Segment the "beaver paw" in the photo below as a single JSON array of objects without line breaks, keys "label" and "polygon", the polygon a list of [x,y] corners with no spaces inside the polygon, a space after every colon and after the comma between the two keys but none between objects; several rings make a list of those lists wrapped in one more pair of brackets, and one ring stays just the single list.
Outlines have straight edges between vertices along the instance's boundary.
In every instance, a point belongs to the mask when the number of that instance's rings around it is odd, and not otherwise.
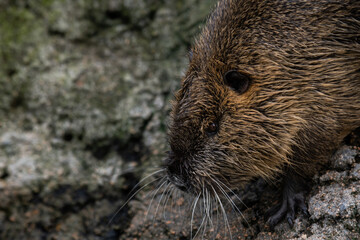
[{"label": "beaver paw", "polygon": [[286,218],[291,228],[293,226],[294,222],[295,214],[295,210],[299,208],[301,212],[307,216],[309,216],[309,215],[306,204],[305,203],[305,193],[303,192],[299,192],[301,193],[285,194],[283,197],[283,199],[281,203],[276,205],[267,212],[266,216],[269,216],[268,221],[269,225],[272,230],[286,215]]}]

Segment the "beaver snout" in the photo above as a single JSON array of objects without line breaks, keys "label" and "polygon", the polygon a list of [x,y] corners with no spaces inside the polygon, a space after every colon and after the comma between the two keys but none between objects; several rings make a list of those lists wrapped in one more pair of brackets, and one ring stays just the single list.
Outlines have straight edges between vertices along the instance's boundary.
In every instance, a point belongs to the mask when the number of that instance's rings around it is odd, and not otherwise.
[{"label": "beaver snout", "polygon": [[186,192],[188,189],[188,185],[186,182],[186,177],[184,177],[184,172],[180,163],[173,158],[174,157],[169,156],[165,161],[164,164],[166,168],[167,172],[167,176],[168,180],[181,190]]}]

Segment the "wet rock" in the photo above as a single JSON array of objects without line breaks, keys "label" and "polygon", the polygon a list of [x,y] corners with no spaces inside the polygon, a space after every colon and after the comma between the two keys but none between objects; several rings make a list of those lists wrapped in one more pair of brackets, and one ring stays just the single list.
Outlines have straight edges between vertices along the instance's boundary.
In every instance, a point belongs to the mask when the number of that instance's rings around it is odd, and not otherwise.
[{"label": "wet rock", "polygon": [[318,193],[310,198],[309,203],[309,211],[313,219],[319,220],[321,218],[348,218],[356,215],[358,204],[359,206],[358,198],[360,198],[359,192],[360,192],[360,183],[353,183],[347,186],[334,183],[328,186],[324,186],[320,188]]},{"label": "wet rock", "polygon": [[349,178],[352,180],[360,180],[360,164],[358,163],[354,164],[354,167],[351,169]]},{"label": "wet rock", "polygon": [[[360,234],[356,231],[357,226],[358,228],[358,223],[356,220],[352,219],[353,220],[347,220],[343,222],[347,222],[345,224],[337,221],[324,220],[320,225],[316,223],[311,226],[311,231],[313,234],[307,239],[326,239],[330,238],[343,239],[358,239]],[[355,226],[355,228],[354,228],[350,226]]]},{"label": "wet rock", "polygon": [[166,119],[170,108],[169,100],[179,84],[182,72],[187,63],[186,50],[192,35],[199,31],[198,24],[203,22],[212,4],[208,1],[173,2],[169,1],[52,1],[5,1],[0,2],[0,40],[0,110],[0,235],[2,239],[118,239],[125,231],[132,216],[127,205],[117,213],[109,225],[108,222],[126,201],[127,196],[142,176],[150,174],[153,166],[159,165],[166,150]]},{"label": "wet rock", "polygon": [[[139,181],[155,172],[160,164],[168,147],[166,141],[166,128],[170,106],[169,102],[178,86],[187,62],[187,50],[194,36],[204,22],[214,1],[187,0],[183,1],[128,1],[106,0],[57,1],[53,0],[33,1],[4,0],[0,4],[0,42],[0,160],[0,239],[189,239],[195,236],[206,239],[288,239],[359,238],[359,155],[358,148],[343,147],[335,156],[326,172],[320,173],[309,195],[309,209],[312,215],[310,219],[298,214],[292,230],[284,220],[272,233],[263,217],[267,209],[277,200],[275,190],[265,184],[255,184],[239,194],[242,199],[232,196],[238,207],[234,209],[229,202],[224,202],[224,212],[214,203],[208,211],[213,220],[203,224],[204,214],[200,209],[201,203],[193,212],[194,196],[186,196],[164,184],[157,191],[156,182],[150,184],[158,175],[146,179],[138,186]],[[351,145],[358,144],[356,131],[347,141]],[[127,205],[123,205],[130,195],[134,199]]]},{"label": "wet rock", "polygon": [[356,149],[348,147],[349,146],[343,146],[336,152],[332,158],[331,164],[332,162],[332,167],[341,170],[346,170],[351,165],[355,162],[355,157],[358,153],[358,151]]},{"label": "wet rock", "polygon": [[346,181],[344,180],[348,179],[348,173],[345,171],[341,172],[333,171],[327,171],[325,174],[319,177],[320,182],[322,183],[333,182],[331,181],[339,182]]}]

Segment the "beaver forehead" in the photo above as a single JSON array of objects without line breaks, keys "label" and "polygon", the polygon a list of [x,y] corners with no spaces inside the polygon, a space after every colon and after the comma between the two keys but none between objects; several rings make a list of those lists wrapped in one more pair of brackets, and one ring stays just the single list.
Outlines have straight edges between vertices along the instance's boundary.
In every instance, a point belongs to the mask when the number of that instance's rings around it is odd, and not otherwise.
[{"label": "beaver forehead", "polygon": [[181,154],[181,158],[183,158],[189,153],[194,152],[195,149],[200,149],[204,142],[204,137],[201,128],[201,124],[197,118],[193,118],[182,121],[180,117],[171,123],[169,130],[169,143],[172,151],[176,154],[178,153]]},{"label": "beaver forehead", "polygon": [[189,131],[195,129],[198,131],[202,130],[204,125],[208,124],[208,123],[217,121],[221,116],[221,111],[220,113],[218,104],[212,104],[212,106],[207,106],[200,103],[198,104],[186,104],[180,107],[178,112],[173,116],[171,127],[177,129],[182,129]]},{"label": "beaver forehead", "polygon": [[222,100],[220,100],[221,96],[219,95],[210,94],[209,92],[204,89],[201,91],[194,91],[189,94],[181,99],[177,104],[176,108],[174,112],[173,120],[180,126],[198,126],[204,122],[213,121],[221,116],[222,112]]},{"label": "beaver forehead", "polygon": [[205,91],[201,92],[191,91],[191,92],[182,97],[180,101],[177,102],[172,113],[170,125],[169,140],[173,151],[190,151],[200,148],[202,144],[206,142],[205,139],[206,137],[205,130],[209,123],[216,122],[221,118],[222,113],[219,101],[212,95]]}]

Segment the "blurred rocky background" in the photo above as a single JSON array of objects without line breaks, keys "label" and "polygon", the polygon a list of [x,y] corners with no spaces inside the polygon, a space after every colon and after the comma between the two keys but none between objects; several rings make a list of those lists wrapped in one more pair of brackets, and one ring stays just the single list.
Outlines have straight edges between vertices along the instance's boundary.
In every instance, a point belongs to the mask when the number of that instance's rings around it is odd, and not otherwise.
[{"label": "blurred rocky background", "polygon": [[[171,100],[187,64],[187,50],[216,0],[0,0],[0,239],[22,240],[27,239],[43,240],[52,239],[190,239],[198,231],[198,238],[235,239],[323,239],[327,238],[346,239],[360,239],[360,163],[358,147],[344,147],[333,161],[331,167],[313,179],[317,182],[309,195],[309,210],[312,215],[309,219],[300,215],[292,230],[284,222],[271,233],[262,217],[266,208],[270,206],[275,195],[273,189],[264,190],[263,184],[255,183],[242,193],[248,208],[241,208],[246,220],[229,209],[229,226],[225,227],[221,214],[216,227],[200,228],[202,219],[201,212],[194,215],[194,222],[190,221],[192,208],[182,207],[188,199],[179,193],[172,198],[166,188],[153,192],[151,185],[146,187],[127,205],[118,211],[123,206],[132,190],[140,180],[157,170],[166,151],[166,126]],[[349,145],[360,146],[355,133],[346,140]]]}]

